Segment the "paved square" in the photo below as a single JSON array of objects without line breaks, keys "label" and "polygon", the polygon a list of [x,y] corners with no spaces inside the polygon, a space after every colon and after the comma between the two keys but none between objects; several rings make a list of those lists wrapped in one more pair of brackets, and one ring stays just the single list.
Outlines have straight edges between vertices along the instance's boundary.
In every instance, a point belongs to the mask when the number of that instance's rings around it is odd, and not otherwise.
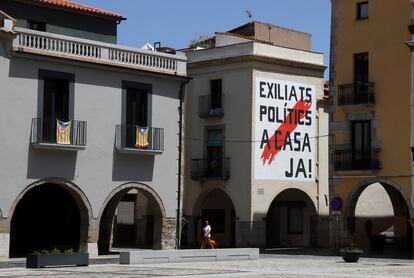
[{"label": "paved square", "polygon": [[314,278],[319,277],[359,277],[363,278],[372,277],[414,277],[414,260],[405,260],[362,258],[358,264],[344,263],[340,257],[330,256],[288,255],[261,255],[260,260],[248,261],[236,261],[156,264],[134,265],[121,265],[114,263],[114,259],[108,261],[104,264],[93,264],[87,267],[71,267],[36,269],[26,269],[23,265],[23,261],[16,263],[11,263],[9,267],[0,268],[0,277],[98,277],[102,278],[111,277],[197,277],[215,278],[226,277],[284,277],[293,278],[310,277]]}]

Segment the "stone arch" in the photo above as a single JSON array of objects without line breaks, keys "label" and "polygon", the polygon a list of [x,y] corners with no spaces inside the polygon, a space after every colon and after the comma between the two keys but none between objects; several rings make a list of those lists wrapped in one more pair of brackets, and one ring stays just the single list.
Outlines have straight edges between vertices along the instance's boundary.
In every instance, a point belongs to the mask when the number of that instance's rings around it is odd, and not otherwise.
[{"label": "stone arch", "polygon": [[[387,228],[389,226],[393,227],[395,233],[393,238],[395,238],[394,247],[397,249],[406,249],[412,246],[412,228],[408,221],[412,217],[413,212],[410,200],[403,188],[398,184],[390,179],[382,178],[370,178],[362,180],[355,185],[349,193],[344,205],[343,216],[344,228],[346,232],[348,240],[359,241],[363,240],[368,241],[367,238],[371,238],[361,225],[363,222],[374,221],[374,225],[370,224],[381,231],[383,231],[385,225],[379,224],[378,220],[356,217],[355,213],[357,204],[361,195],[367,187],[379,183],[385,190],[391,202],[394,214],[392,218],[388,220]],[[380,232],[379,231],[375,231],[374,235]],[[384,231],[384,233],[388,233],[388,231]]]},{"label": "stone arch", "polygon": [[277,192],[267,205],[267,212],[268,212],[273,202],[279,195],[287,190],[297,190],[303,192],[306,196],[312,203],[312,204],[316,211],[317,211],[317,203],[316,198],[313,198],[311,197],[312,195],[310,191],[304,188],[296,187],[295,187],[291,186],[293,187],[288,187],[282,188]]},{"label": "stone arch", "polygon": [[111,245],[111,237],[113,226],[114,217],[119,203],[128,192],[135,190],[147,198],[154,211],[154,218],[153,249],[161,249],[162,247],[163,226],[166,219],[166,214],[164,205],[158,194],[149,186],[145,184],[136,182],[128,182],[117,187],[109,193],[101,207],[98,218],[99,222],[99,229],[98,250],[99,254],[104,254],[108,253]]},{"label": "stone arch", "polygon": [[[346,217],[354,217],[356,204],[360,196],[365,189],[369,186],[375,183],[380,183],[384,188],[390,196],[392,202],[394,207],[395,198],[393,201],[393,197],[399,196],[404,203],[407,207],[410,218],[414,218],[413,211],[411,205],[410,199],[401,186],[389,179],[381,178],[372,178],[370,179],[365,179],[356,184],[349,193],[344,206],[344,212]],[[397,212],[400,212],[399,208],[397,206]]]},{"label": "stone arch", "polygon": [[314,202],[307,192],[298,188],[286,188],[278,193],[273,199],[268,208],[266,219],[266,248],[280,247],[303,246],[316,246],[318,243],[317,233],[311,232],[317,230],[318,221],[317,208]]},{"label": "stone arch", "polygon": [[[183,229],[183,233],[185,236],[183,243],[189,247],[195,247],[199,248],[201,239],[201,233],[203,217],[210,222],[212,229],[212,236],[218,243],[219,247],[234,247],[236,243],[236,225],[236,211],[234,203],[228,192],[218,187],[214,187],[204,191],[198,196],[191,209],[191,215],[185,215],[186,223]],[[212,202],[211,197],[215,200]]]},{"label": "stone arch", "polygon": [[[91,205],[85,193],[75,184],[65,179],[59,178],[44,178],[46,179],[39,180],[29,185],[23,190],[20,193],[15,199],[10,208],[7,220],[10,228],[10,256],[18,256],[13,249],[15,244],[14,235],[16,232],[17,227],[15,225],[19,220],[15,218],[16,214],[19,210],[20,206],[23,206],[22,202],[25,202],[25,199],[31,197],[32,192],[40,190],[44,188],[49,188],[49,192],[52,190],[59,191],[58,187],[68,194],[73,200],[79,212],[79,245],[74,248],[83,251],[87,251],[88,233],[89,225],[93,215]],[[44,246],[44,250],[48,248],[48,246]],[[63,194],[59,195],[64,197],[64,193]],[[17,213],[17,214],[21,214],[21,212]],[[70,198],[68,200],[70,203]]]}]

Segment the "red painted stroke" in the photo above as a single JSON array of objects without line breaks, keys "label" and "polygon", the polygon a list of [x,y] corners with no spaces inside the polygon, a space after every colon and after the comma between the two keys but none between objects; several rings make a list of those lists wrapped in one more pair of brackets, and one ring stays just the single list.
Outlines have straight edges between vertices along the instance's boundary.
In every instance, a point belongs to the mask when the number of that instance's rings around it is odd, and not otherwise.
[{"label": "red painted stroke", "polygon": [[[266,145],[262,153],[261,158],[263,161],[263,166],[268,159],[268,165],[271,165],[275,157],[279,152],[278,148],[275,147],[277,143],[277,147],[281,148],[285,145],[286,137],[287,132],[291,133],[297,128],[297,124],[294,121],[294,114],[296,110],[301,110],[305,112],[309,110],[312,104],[303,100],[299,100],[294,106],[292,111],[288,114],[283,123],[279,126],[278,131],[279,137],[283,138],[278,140],[275,145],[275,133],[269,140],[269,144]],[[300,119],[305,118],[305,113],[300,114]],[[297,122],[300,120],[297,118]]]}]

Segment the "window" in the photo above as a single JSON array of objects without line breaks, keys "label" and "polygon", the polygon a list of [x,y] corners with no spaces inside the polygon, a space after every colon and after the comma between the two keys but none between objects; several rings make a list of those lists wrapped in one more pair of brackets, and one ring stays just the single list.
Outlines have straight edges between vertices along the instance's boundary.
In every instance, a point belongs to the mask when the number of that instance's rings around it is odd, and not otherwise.
[{"label": "window", "polygon": [[369,88],[369,68],[368,53],[363,53],[359,54],[355,54],[354,57],[354,73],[355,95],[356,102],[366,100],[366,95],[368,94]]},{"label": "window", "polygon": [[64,122],[67,122],[69,119],[69,80],[45,77],[43,81],[44,81],[43,101],[43,119],[41,125],[38,126],[42,128],[42,137],[44,141],[49,142],[56,142],[57,138],[56,131],[56,124],[57,120]]},{"label": "window", "polygon": [[[131,88],[126,88],[126,93],[126,146],[131,147],[136,146],[137,142],[137,132],[141,129],[148,126],[147,118],[148,108],[148,94],[146,90],[140,89]],[[147,129],[143,129],[145,133],[146,130]]]},{"label": "window", "polygon": [[69,120],[69,80],[53,78],[48,78],[44,78],[43,113],[43,117],[50,119]]},{"label": "window", "polygon": [[291,234],[302,234],[303,232],[303,207],[289,207],[287,208],[288,216],[288,233]]},{"label": "window", "polygon": [[352,151],[353,169],[362,169],[370,167],[371,155],[371,122],[368,120],[364,121],[352,121]]},{"label": "window", "polygon": [[222,108],[222,81],[221,79],[218,79],[214,80],[210,80],[210,93],[211,109],[215,109]]},{"label": "window", "polygon": [[46,30],[46,23],[44,22],[34,21],[28,20],[27,23],[27,28],[30,29],[34,30],[41,31],[45,32]]},{"label": "window", "polygon": [[207,175],[211,177],[219,177],[222,175],[223,157],[224,148],[223,147],[223,130],[218,128],[212,129],[207,129],[207,143],[206,147],[207,155]]},{"label": "window", "polygon": [[126,125],[137,125],[143,127],[147,127],[147,101],[148,95],[146,91],[141,89],[127,88],[127,97],[126,120]]},{"label": "window", "polygon": [[360,2],[362,3],[357,3],[357,19],[359,20],[363,19],[367,19],[368,17],[368,2]]}]

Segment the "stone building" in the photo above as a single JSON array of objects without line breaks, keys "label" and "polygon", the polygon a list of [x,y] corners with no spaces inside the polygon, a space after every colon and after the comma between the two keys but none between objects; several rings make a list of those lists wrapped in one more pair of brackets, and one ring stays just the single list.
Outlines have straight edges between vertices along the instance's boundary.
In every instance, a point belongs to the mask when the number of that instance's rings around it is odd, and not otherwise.
[{"label": "stone building", "polygon": [[[338,224],[332,224],[331,240],[334,246],[346,245],[352,242],[365,249],[373,248],[377,239],[383,239],[380,248],[390,252],[407,253],[411,252],[413,241],[413,168],[412,156],[413,138],[413,110],[409,107],[412,102],[412,58],[409,47],[404,43],[411,39],[409,26],[413,20],[412,0],[389,1],[370,0],[366,1],[350,0],[332,0],[331,58],[330,71],[331,97],[330,112],[332,112],[331,123],[332,166],[331,171],[331,188],[332,196],[341,199],[343,204]],[[361,197],[368,191],[365,200]]]},{"label": "stone building", "polygon": [[197,42],[185,51],[188,58],[188,73],[192,78],[188,85],[185,101],[185,165],[182,246],[197,247],[201,238],[201,221],[208,220],[212,227],[212,235],[220,247],[245,247],[328,246],[329,195],[328,190],[328,123],[327,102],[325,98],[323,74],[326,67],[323,62],[323,55],[310,50],[312,35],[259,22],[251,22],[227,32],[217,32],[214,37]]},{"label": "stone building", "polygon": [[19,257],[36,250],[59,248],[87,251],[92,254],[109,252],[114,247],[169,249],[176,246],[177,191],[179,187],[180,156],[179,145],[182,91],[186,80],[186,56],[181,53],[167,53],[117,45],[117,25],[125,19],[119,14],[62,0],[1,0],[0,6],[0,160],[0,257]]}]

